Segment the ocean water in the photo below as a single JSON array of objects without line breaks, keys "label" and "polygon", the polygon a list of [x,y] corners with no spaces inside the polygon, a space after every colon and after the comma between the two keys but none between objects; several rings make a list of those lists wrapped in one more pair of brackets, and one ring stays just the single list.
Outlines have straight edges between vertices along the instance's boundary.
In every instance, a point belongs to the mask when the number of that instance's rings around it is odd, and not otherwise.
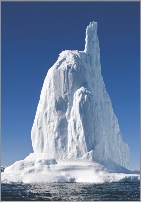
[{"label": "ocean water", "polygon": [[29,201],[33,200],[46,201],[95,201],[93,200],[102,201],[136,201],[140,201],[140,183],[138,182],[113,182],[111,183],[96,184],[88,183],[53,183],[23,184],[18,183],[10,184],[5,183],[7,184],[2,183],[1,186],[1,200],[4,201]]}]

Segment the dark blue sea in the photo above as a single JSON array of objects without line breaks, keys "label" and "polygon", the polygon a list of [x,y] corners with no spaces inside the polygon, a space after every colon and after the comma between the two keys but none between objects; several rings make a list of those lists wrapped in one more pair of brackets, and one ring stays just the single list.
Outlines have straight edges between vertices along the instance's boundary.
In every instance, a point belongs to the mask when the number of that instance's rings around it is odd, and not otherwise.
[{"label": "dark blue sea", "polygon": [[140,183],[138,182],[115,182],[111,183],[96,184],[88,183],[54,183],[22,184],[17,183],[11,184],[6,184],[2,183],[1,186],[2,191],[1,192],[1,200],[4,201],[37,201],[35,200],[44,201],[140,201]]}]

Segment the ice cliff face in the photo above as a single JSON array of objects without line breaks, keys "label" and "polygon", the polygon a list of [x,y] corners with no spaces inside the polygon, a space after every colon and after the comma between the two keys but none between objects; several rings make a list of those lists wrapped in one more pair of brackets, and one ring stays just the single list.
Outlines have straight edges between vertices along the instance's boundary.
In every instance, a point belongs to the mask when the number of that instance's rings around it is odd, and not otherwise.
[{"label": "ice cliff face", "polygon": [[44,81],[32,129],[31,136],[34,153],[45,153],[56,159],[83,159],[101,162],[109,161],[110,160],[125,167],[128,167],[129,159],[129,149],[127,144],[123,142],[117,119],[113,111],[111,100],[106,90],[102,75],[101,75],[100,52],[99,43],[97,33],[97,22],[93,22],[87,27],[86,32],[85,47],[84,51],[72,51],[68,50],[61,52],[56,62],[49,70]]}]

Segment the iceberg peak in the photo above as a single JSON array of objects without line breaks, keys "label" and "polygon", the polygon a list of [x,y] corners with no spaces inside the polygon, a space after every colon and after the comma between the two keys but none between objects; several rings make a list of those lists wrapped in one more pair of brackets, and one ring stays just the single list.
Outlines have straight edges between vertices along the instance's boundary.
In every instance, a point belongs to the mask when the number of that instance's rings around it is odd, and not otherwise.
[{"label": "iceberg peak", "polygon": [[86,31],[85,46],[84,52],[88,54],[94,53],[93,52],[98,38],[97,35],[97,22],[93,22],[95,21],[91,22],[90,23],[88,27],[87,25]]}]

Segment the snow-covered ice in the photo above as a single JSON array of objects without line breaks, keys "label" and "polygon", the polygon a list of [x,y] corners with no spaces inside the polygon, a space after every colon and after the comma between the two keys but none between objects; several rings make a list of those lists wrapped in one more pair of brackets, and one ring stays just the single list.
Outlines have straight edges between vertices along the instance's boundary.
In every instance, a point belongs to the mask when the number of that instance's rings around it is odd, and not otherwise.
[{"label": "snow-covered ice", "polygon": [[5,182],[13,181],[30,182],[88,182],[94,182],[96,183],[116,181],[139,181],[139,175],[133,173],[127,169],[129,164],[129,148],[127,144],[123,142],[117,118],[113,110],[110,98],[106,90],[102,75],[101,74],[100,53],[99,42],[97,34],[97,23],[92,21],[86,30],[85,48],[84,51],[72,50],[65,50],[60,53],[58,59],[52,67],[48,71],[44,81],[34,121],[31,132],[32,145],[34,152],[23,160],[15,162],[14,164],[6,168],[2,175],[2,181]]}]

